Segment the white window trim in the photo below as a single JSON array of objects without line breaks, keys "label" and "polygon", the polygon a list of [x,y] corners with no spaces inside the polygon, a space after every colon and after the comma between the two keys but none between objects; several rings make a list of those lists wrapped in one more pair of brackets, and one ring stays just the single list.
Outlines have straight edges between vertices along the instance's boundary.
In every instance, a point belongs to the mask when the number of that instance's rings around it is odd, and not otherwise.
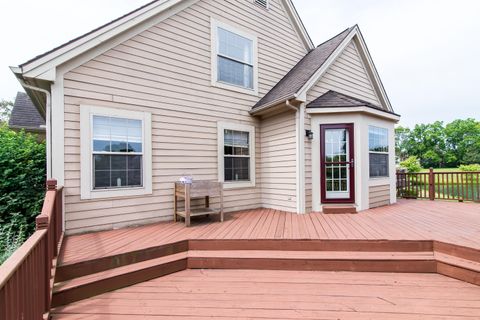
[{"label": "white window trim", "polygon": [[[87,105],[80,105],[80,116],[81,172],[81,199],[97,199],[119,197],[147,195],[152,193],[152,154],[151,131],[151,114],[147,112],[132,111],[128,110]],[[117,189],[93,190],[93,179],[92,164],[93,160],[92,153],[92,123],[94,115],[119,117],[131,119],[142,120],[143,126],[143,142],[144,146],[143,163],[143,187],[137,187]]]},{"label": "white window trim", "polygon": [[[383,127],[374,125],[368,125],[368,139],[370,139],[370,128],[378,128],[383,129],[387,131],[388,150],[387,152],[377,151],[372,151],[371,152],[369,142],[368,145],[368,151],[369,167],[368,165],[369,171],[369,180],[374,181],[380,181],[382,180],[387,181],[389,180],[391,175],[390,168],[390,154],[391,148],[390,144],[389,139],[390,132],[388,128]],[[380,154],[387,155],[388,157],[388,161],[387,165],[388,175],[386,176],[381,176],[371,177],[370,172],[370,154],[373,154]]]},{"label": "white window trim", "polygon": [[[231,26],[227,24],[211,18],[211,85],[215,87],[252,95],[258,96],[258,41],[256,36],[247,32]],[[246,88],[218,81],[218,67],[217,63],[218,45],[218,29],[219,27],[226,30],[251,40],[252,41],[253,57],[253,89]]]},{"label": "white window trim", "polygon": [[[217,126],[218,130],[218,141],[218,178],[219,182],[223,182],[224,188],[225,189],[248,188],[255,187],[255,173],[256,169],[255,152],[255,127],[250,125],[238,124],[234,123],[222,122],[218,122]],[[229,130],[249,132],[250,169],[250,181],[228,182],[224,181],[224,130]]]}]

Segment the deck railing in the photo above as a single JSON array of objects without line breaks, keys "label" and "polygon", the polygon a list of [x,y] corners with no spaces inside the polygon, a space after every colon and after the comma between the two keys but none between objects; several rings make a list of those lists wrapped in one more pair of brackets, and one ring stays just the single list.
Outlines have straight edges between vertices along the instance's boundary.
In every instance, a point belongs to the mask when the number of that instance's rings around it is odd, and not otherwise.
[{"label": "deck railing", "polygon": [[39,320],[44,318],[45,314],[49,312],[52,290],[52,272],[63,235],[63,194],[63,188],[57,188],[57,180],[48,180],[46,193],[41,213],[36,219],[36,230],[32,236],[0,267],[0,319],[16,320],[25,319]]},{"label": "deck railing", "polygon": [[438,199],[442,200],[469,201],[480,202],[480,172],[435,172],[431,168],[429,172],[415,173],[397,172],[397,196],[403,198],[428,199],[433,200]]}]

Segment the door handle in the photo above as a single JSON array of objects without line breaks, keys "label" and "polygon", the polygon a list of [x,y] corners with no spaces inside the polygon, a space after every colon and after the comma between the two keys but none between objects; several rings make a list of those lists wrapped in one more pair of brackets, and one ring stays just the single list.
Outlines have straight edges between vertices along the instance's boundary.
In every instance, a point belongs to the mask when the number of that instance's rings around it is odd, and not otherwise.
[{"label": "door handle", "polygon": [[350,162],[350,165],[353,169],[354,165],[354,159],[352,158]]}]

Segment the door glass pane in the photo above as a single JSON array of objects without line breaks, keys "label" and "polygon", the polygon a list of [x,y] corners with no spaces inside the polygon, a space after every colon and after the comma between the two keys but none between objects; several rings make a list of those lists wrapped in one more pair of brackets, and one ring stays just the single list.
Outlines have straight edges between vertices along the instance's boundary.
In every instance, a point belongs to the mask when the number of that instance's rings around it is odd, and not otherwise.
[{"label": "door glass pane", "polygon": [[326,129],[325,132],[325,162],[346,162],[348,158],[348,140],[347,129]]}]

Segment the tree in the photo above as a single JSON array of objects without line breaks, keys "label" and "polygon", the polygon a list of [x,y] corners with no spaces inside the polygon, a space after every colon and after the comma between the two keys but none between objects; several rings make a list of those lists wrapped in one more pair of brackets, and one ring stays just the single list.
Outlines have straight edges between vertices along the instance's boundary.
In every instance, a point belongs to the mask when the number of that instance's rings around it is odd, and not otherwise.
[{"label": "tree", "polygon": [[0,102],[0,122],[8,122],[9,118],[10,118],[11,112],[13,108],[14,103],[11,101],[2,99]]},{"label": "tree", "polygon": [[467,164],[480,163],[480,122],[471,118],[463,120],[456,120],[448,124],[445,128],[445,135],[448,146],[455,155],[458,160],[458,164]]},{"label": "tree", "polygon": [[439,121],[429,124],[418,124],[412,129],[401,127],[396,128],[396,151],[397,157],[400,161],[404,160],[410,156],[416,156],[424,167],[456,167],[462,164],[469,164],[480,163],[480,122],[472,118],[463,120],[456,120],[446,125]]},{"label": "tree", "polygon": [[398,161],[404,161],[408,156],[409,152],[411,148],[409,144],[410,144],[410,140],[409,138],[410,132],[410,128],[400,126],[395,129],[396,146],[395,150],[396,152],[396,156]]}]

